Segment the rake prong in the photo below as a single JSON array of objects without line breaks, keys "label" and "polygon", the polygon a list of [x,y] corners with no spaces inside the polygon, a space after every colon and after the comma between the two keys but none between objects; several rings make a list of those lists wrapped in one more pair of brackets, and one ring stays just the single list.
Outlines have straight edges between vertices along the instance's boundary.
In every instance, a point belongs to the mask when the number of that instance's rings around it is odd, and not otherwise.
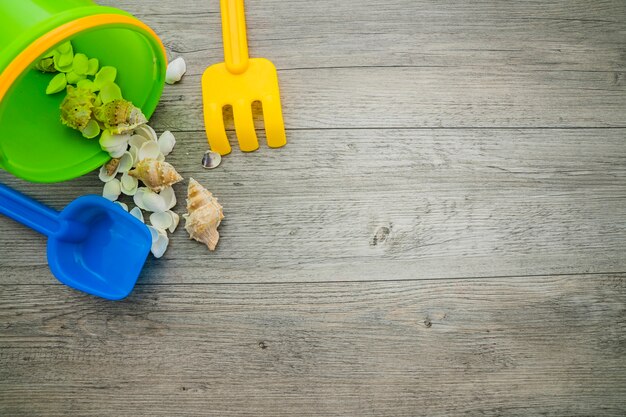
[{"label": "rake prong", "polygon": [[223,114],[223,107],[217,103],[206,103],[204,112],[205,116],[205,124],[207,136],[211,150],[215,151],[222,155],[225,155],[231,152],[231,147],[226,134],[224,125]]},{"label": "rake prong", "polygon": [[234,122],[236,133],[240,148],[242,151],[249,152],[258,149],[259,145],[255,130],[251,107],[251,103],[244,100],[240,100],[232,104]]},{"label": "rake prong", "polygon": [[286,143],[286,137],[280,101],[279,97],[269,96],[265,96],[262,102],[264,121],[265,128],[268,146],[272,148],[283,147]]}]

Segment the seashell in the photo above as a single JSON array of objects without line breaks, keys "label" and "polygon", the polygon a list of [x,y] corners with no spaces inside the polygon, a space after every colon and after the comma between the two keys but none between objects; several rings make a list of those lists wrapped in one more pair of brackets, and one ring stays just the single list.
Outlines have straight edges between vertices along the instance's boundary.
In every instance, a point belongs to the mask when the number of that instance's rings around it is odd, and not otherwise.
[{"label": "seashell", "polygon": [[118,172],[122,173],[126,173],[133,167],[134,161],[131,153],[127,151],[126,151],[122,157],[119,160]]},{"label": "seashell", "polygon": [[216,152],[212,151],[208,150],[210,151],[206,151],[202,159],[202,166],[207,169],[212,169],[217,168],[220,164],[222,159],[220,154]]},{"label": "seashell", "polygon": [[152,242],[151,251],[155,258],[161,258],[167,249],[169,243],[169,239],[166,232],[158,230],[157,233],[157,239]]},{"label": "seashell", "polygon": [[219,239],[219,233],[217,229],[223,218],[223,209],[215,197],[195,180],[190,177],[188,189],[187,208],[188,213],[183,216],[186,221],[185,227],[191,238],[207,245],[208,249],[214,251]]},{"label": "seashell", "polygon": [[138,149],[140,149],[144,143],[148,142],[149,140],[150,139],[146,139],[144,136],[137,134],[133,134],[135,135],[132,135],[129,141],[129,146],[134,146]]},{"label": "seashell", "polygon": [[133,163],[132,167],[130,168],[134,168],[135,167],[137,162],[138,162],[138,149],[136,146],[132,145],[130,145],[128,149],[129,154],[130,153]]},{"label": "seashell", "polygon": [[114,134],[128,133],[143,124],[147,123],[147,120],[139,108],[135,107],[131,102],[121,99],[116,99],[95,108],[94,113],[96,119],[104,123],[106,128]]},{"label": "seashell", "polygon": [[123,156],[126,151],[130,137],[129,135],[121,134],[113,134],[108,130],[104,130],[99,140],[99,143],[102,149],[106,151],[114,158],[119,158]]},{"label": "seashell", "polygon": [[125,203],[117,201],[114,201],[114,205],[115,204],[119,205],[123,209],[128,212],[129,210],[128,206]]},{"label": "seashell", "polygon": [[141,161],[145,159],[153,159],[157,160],[161,153],[157,142],[149,141],[145,141],[141,146],[138,151],[137,156],[138,160]]},{"label": "seashell", "polygon": [[140,180],[153,191],[159,192],[166,187],[181,181],[184,180],[171,164],[153,159],[143,159],[137,164],[136,168],[128,172],[128,174]]},{"label": "seashell", "polygon": [[183,58],[179,57],[169,63],[166,72],[165,82],[169,84],[173,84],[181,80],[182,76],[186,73],[186,64]]},{"label": "seashell", "polygon": [[135,134],[143,137],[147,140],[157,141],[157,137],[156,133],[153,128],[146,124],[137,127],[134,132]]},{"label": "seashell", "polygon": [[35,65],[35,68],[40,71],[46,73],[53,73],[57,72],[57,70],[54,65],[54,59],[53,55],[49,55],[49,56],[44,57],[38,61]]},{"label": "seashell", "polygon": [[146,189],[141,197],[142,203],[146,210],[152,212],[163,212],[168,210],[167,204],[164,198],[160,195],[149,189]]},{"label": "seashell", "polygon": [[145,223],[144,220],[143,214],[140,208],[136,207],[134,207],[129,213],[139,220],[143,223]]},{"label": "seashell", "polygon": [[96,95],[88,89],[78,88],[68,85],[67,88],[67,93],[60,106],[61,114],[61,122],[67,126],[80,131],[84,130],[91,119],[92,114],[94,107],[94,102],[96,98]]},{"label": "seashell", "polygon": [[147,208],[143,201],[143,197],[146,192],[150,190],[146,187],[138,187],[138,188],[134,196],[133,195],[133,200],[136,206],[143,210],[147,210]]},{"label": "seashell", "polygon": [[164,131],[158,140],[158,143],[160,151],[166,157],[173,149],[176,143],[176,140],[173,134],[169,131]]},{"label": "seashell", "polygon": [[121,186],[121,192],[126,195],[133,196],[137,192],[138,186],[138,180],[124,172],[120,180]]},{"label": "seashell", "polygon": [[159,194],[163,199],[166,205],[168,211],[176,205],[176,197],[173,188],[170,186],[167,187],[164,187],[164,188]]},{"label": "seashell", "polygon": [[170,210],[170,211],[166,212],[169,213],[172,219],[172,223],[168,229],[171,232],[169,233],[174,233],[179,224],[180,216],[176,213]]},{"label": "seashell", "polygon": [[172,226],[173,220],[171,215],[167,212],[158,212],[150,214],[150,222],[152,226],[159,230],[165,230]]},{"label": "seashell", "polygon": [[120,158],[113,158],[110,160],[104,166],[104,167],[108,176],[114,176],[118,171],[120,164]]},{"label": "seashell", "polygon": [[110,181],[105,183],[103,190],[103,196],[111,201],[115,201],[121,193],[121,185],[119,180],[114,178]]}]

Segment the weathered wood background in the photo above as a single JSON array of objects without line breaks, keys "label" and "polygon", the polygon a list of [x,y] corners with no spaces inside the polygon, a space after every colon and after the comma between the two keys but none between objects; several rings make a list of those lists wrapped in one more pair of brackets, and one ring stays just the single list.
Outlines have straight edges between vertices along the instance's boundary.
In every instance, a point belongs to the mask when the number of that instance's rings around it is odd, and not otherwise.
[{"label": "weathered wood background", "polygon": [[[47,270],[44,238],[7,219],[0,219],[0,416],[300,416],[345,415],[362,416],[477,415],[621,416],[626,414],[626,7],[624,0],[531,1],[463,0],[313,1],[250,0],[246,2],[251,55],[270,58],[278,67],[289,143],[286,148],[228,155],[219,170],[203,171],[199,160],[207,147],[201,114],[200,76],[205,67],[222,60],[219,2],[190,0],[99,1],[137,14],[162,37],[171,59],[183,55],[190,69],[181,84],[167,87],[152,123],[158,131],[172,130],[180,141],[169,159],[185,177],[195,176],[221,199],[226,215],[217,252],[209,253],[178,229],[164,258],[149,261],[132,296],[114,304],[60,286]],[[101,193],[96,173],[60,185],[29,184],[0,171],[0,180],[58,209],[83,193]],[[178,211],[184,211],[184,189],[180,186]]]}]

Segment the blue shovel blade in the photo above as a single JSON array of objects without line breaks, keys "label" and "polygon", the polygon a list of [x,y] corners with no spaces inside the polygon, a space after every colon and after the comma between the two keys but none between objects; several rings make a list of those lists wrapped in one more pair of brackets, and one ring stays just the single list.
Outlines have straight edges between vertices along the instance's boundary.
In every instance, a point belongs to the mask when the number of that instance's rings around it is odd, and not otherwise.
[{"label": "blue shovel blade", "polygon": [[73,224],[86,225],[88,230],[84,238],[67,240],[62,236],[49,238],[47,250],[48,262],[52,273],[63,283],[76,289],[101,297],[114,300],[125,298],[133,289],[151,248],[152,238],[147,226],[115,204],[99,196],[84,196],[73,201],[59,215],[60,220],[69,220]]}]

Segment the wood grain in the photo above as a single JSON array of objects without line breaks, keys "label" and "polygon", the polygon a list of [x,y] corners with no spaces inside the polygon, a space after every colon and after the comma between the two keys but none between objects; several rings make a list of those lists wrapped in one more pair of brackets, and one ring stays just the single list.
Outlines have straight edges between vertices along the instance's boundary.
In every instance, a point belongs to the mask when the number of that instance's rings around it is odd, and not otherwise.
[{"label": "wood grain", "polygon": [[[188,238],[182,227],[175,233],[165,258],[148,264],[140,283],[279,282],[410,279],[543,274],[547,273],[618,272],[626,270],[626,164],[625,129],[510,130],[420,130],[337,130],[324,132],[309,130],[292,132],[290,144],[285,149],[227,156],[219,170],[199,171],[204,139],[203,132],[178,133],[178,147],[169,159],[185,177],[193,176],[208,186],[225,206],[226,219],[220,229],[222,239],[215,254]],[[0,283],[55,283],[47,271],[43,238],[15,223],[4,221],[0,225],[5,246],[0,264],[5,268]],[[95,173],[71,182],[44,187],[11,179],[0,173],[0,179],[59,209],[84,192],[100,193],[102,187]],[[176,187],[179,200],[178,211],[184,213],[185,186]],[[37,275],[24,273],[34,266],[39,268]]]},{"label": "wood grain", "polygon": [[[226,215],[217,252],[210,253],[178,229],[163,260],[150,258],[130,298],[115,304],[80,294],[58,283],[48,272],[44,238],[6,219],[0,219],[0,416],[329,416],[532,416],[621,416],[626,414],[626,88],[626,2],[620,0],[572,1],[418,0],[358,1],[246,0],[250,55],[270,58],[278,68],[289,144],[285,148],[245,154],[235,150],[216,171],[203,171],[199,159],[207,147],[202,117],[199,77],[207,66],[223,61],[218,0],[98,0],[100,4],[124,8],[155,28],[171,57],[184,56],[189,72],[180,84],[167,87],[151,123],[159,132],[170,128],[179,141],[169,159],[185,177],[198,179],[221,199]],[[59,209],[81,194],[102,192],[95,173],[61,184],[29,184],[0,171],[0,181]],[[178,212],[184,212],[184,187],[177,187]]]},{"label": "wood grain", "polygon": [[378,283],[239,285],[180,285],[142,286],[126,302],[110,303],[64,289],[38,285],[5,286],[0,294],[0,357],[5,365],[0,368],[0,415],[15,416],[172,416],[207,415],[310,416],[335,415],[385,416],[446,415],[595,415],[622,415],[626,410],[626,276],[622,275],[577,276]]}]

